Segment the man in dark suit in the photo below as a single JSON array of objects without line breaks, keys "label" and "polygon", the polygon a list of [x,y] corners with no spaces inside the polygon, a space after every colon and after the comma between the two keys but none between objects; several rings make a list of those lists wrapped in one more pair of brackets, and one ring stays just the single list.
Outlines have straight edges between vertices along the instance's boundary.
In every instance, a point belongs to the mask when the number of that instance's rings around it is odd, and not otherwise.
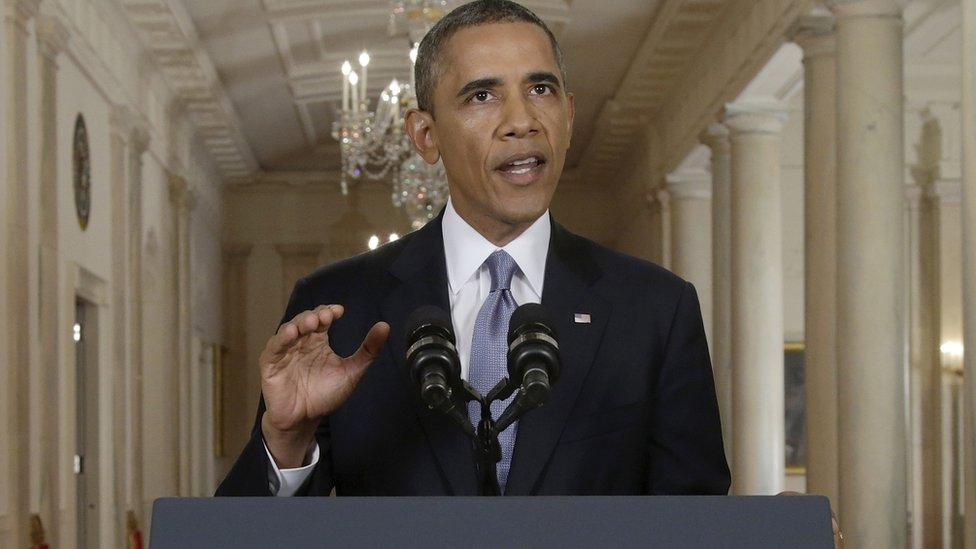
[{"label": "man in dark suit", "polygon": [[[279,329],[260,357],[263,396],[252,438],[218,490],[217,495],[327,495],[334,488],[339,495],[473,495],[479,492],[472,445],[456,424],[422,405],[404,364],[406,317],[419,306],[432,304],[451,311],[465,378],[485,376],[485,322],[507,325],[508,318],[489,318],[498,303],[540,302],[552,314],[563,364],[548,404],[523,416],[510,434],[515,446],[504,450],[499,472],[505,494],[726,494],[730,483],[699,303],[693,286],[658,266],[610,251],[570,232],[551,220],[548,210],[569,146],[574,112],[572,95],[566,92],[561,53],[551,33],[533,13],[506,0],[481,0],[462,6],[441,20],[421,43],[416,69],[418,108],[407,113],[406,128],[419,153],[431,164],[443,158],[452,198],[442,215],[420,230],[382,248],[316,271],[297,283]],[[498,257],[510,270],[499,276]]]}]

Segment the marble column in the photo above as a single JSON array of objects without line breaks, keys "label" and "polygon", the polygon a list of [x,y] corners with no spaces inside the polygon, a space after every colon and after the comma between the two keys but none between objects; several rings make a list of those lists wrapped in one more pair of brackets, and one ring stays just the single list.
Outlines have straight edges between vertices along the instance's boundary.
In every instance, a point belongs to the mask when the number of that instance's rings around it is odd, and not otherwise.
[{"label": "marble column", "polygon": [[143,382],[143,268],[142,255],[143,243],[142,186],[143,156],[149,148],[149,135],[145,121],[137,120],[132,127],[128,145],[128,162],[127,193],[129,225],[128,238],[127,299],[128,335],[128,374],[126,380],[126,426],[128,450],[126,468],[130,475],[126,497],[127,511],[132,510],[140,524],[148,524],[148,517],[143,516],[142,503],[144,499],[143,442],[143,400],[142,396]]},{"label": "marble column", "polygon": [[5,162],[0,178],[0,208],[4,209],[3,226],[0,230],[0,269],[4,272],[0,276],[2,300],[0,306],[0,396],[0,513],[8,521],[9,533],[5,538],[0,533],[0,545],[14,547],[27,546],[29,487],[29,438],[28,377],[30,352],[27,319],[31,318],[28,293],[29,281],[28,225],[29,127],[28,96],[28,39],[31,20],[37,13],[38,0],[2,0],[3,41],[0,46],[4,70],[0,83],[5,89],[3,141]]},{"label": "marble column", "polygon": [[827,495],[836,511],[839,504],[837,412],[836,291],[837,250],[836,81],[836,66],[834,24],[833,18],[828,16],[812,16],[801,20],[793,39],[803,50],[804,76],[804,209],[805,269],[805,359],[807,463],[807,493]]},{"label": "marble column", "polygon": [[941,169],[942,132],[939,120],[926,109],[922,111],[920,136],[915,146],[919,158],[910,171],[915,184],[908,186],[909,210],[908,242],[909,258],[906,274],[908,287],[909,412],[908,437],[910,443],[909,464],[912,482],[908,490],[912,520],[911,531],[913,545],[928,547],[943,546],[943,519],[951,515],[951,506],[944,507],[943,473],[952,471],[951,465],[944,462],[952,457],[943,453],[943,376],[940,343],[950,339],[958,342],[959,336],[946,337],[951,329],[943,319],[948,311],[943,299],[949,289],[943,282],[953,269],[945,264],[955,250],[948,250],[948,227],[958,225],[951,223],[958,206],[958,185],[939,180]]},{"label": "marble column", "polygon": [[941,283],[942,246],[940,242],[942,219],[942,199],[936,189],[926,184],[921,189],[917,217],[917,259],[911,263],[909,277],[911,306],[909,314],[911,328],[909,335],[911,420],[915,423],[911,431],[912,469],[918,471],[917,480],[912,486],[913,500],[918,504],[912,506],[913,536],[924,547],[942,547],[943,519],[943,460],[942,446],[943,432],[942,364],[940,349],[944,327],[942,321],[941,296],[944,290]]},{"label": "marble column", "polygon": [[903,138],[903,98],[904,94],[901,3],[893,0],[833,1],[830,6],[837,19],[838,193],[837,317],[839,470],[840,518],[848,544],[858,547],[905,547],[907,527],[905,405],[904,269],[903,200],[904,143]]},{"label": "marble column", "polygon": [[908,422],[906,426],[907,438],[910,444],[907,463],[910,479],[907,490],[908,504],[912,519],[909,546],[921,547],[924,516],[921,491],[924,477],[921,465],[923,461],[921,440],[923,427],[920,420],[924,412],[931,419],[931,410],[925,411],[920,409],[925,391],[918,391],[921,384],[918,379],[928,367],[936,366],[931,362],[931,336],[938,332],[938,327],[931,325],[931,309],[922,305],[929,303],[932,292],[925,292],[923,274],[932,269],[926,269],[922,253],[926,246],[921,245],[923,224],[922,203],[922,187],[916,184],[905,185],[906,253],[906,275],[908,306],[906,326],[908,337],[909,367]]},{"label": "marble column", "polygon": [[136,398],[141,388],[141,328],[141,307],[136,306],[140,290],[132,281],[140,275],[131,271],[141,269],[141,262],[130,257],[138,253],[141,246],[141,214],[136,224],[135,210],[141,211],[141,157],[146,145],[146,130],[142,117],[127,106],[115,106],[110,115],[110,185],[112,268],[112,308],[114,381],[113,428],[116,434],[114,458],[116,471],[115,496],[118,506],[115,519],[118,524],[125,524],[126,511],[139,509],[137,493],[141,492],[141,398]]},{"label": "marble column", "polygon": [[963,391],[965,435],[964,446],[965,471],[970,472],[965,477],[965,548],[976,549],[976,465],[976,352],[971,351],[976,348],[976,0],[961,0],[963,16],[962,29],[963,41],[962,62],[962,120],[963,158],[962,191],[964,343],[964,360],[964,387]]},{"label": "marble column", "polygon": [[[115,475],[112,485],[114,489],[114,501],[120,504],[126,500],[128,474],[125,470],[128,450],[125,423],[127,414],[125,393],[128,368],[126,360],[128,337],[126,308],[127,294],[126,288],[127,252],[127,201],[126,197],[127,155],[127,141],[132,114],[128,108],[116,105],[110,114],[109,183],[109,213],[111,221],[110,241],[112,258],[111,265],[111,313],[109,321],[113,335],[111,352],[112,362],[112,410],[113,450],[111,456],[107,456],[112,462]],[[113,511],[113,524],[123,524],[124,512],[117,504]]]},{"label": "marble column", "polygon": [[711,154],[710,165],[712,187],[711,214],[712,236],[712,319],[711,354],[714,378],[722,423],[724,447],[727,456],[731,456],[733,451],[732,440],[731,341],[731,147],[728,128],[722,123],[714,123],[709,125],[700,137],[701,142],[710,148]]},{"label": "marble column", "polygon": [[174,212],[176,235],[177,269],[177,342],[178,358],[177,371],[178,403],[178,487],[180,496],[189,496],[191,492],[190,452],[191,434],[190,420],[191,416],[190,390],[191,362],[191,329],[190,244],[190,211],[193,205],[193,193],[186,178],[172,174],[168,179],[169,184],[170,198]]},{"label": "marble column", "polygon": [[725,122],[731,131],[732,329],[733,455],[733,493],[767,495],[782,491],[784,479],[785,443],[784,436],[784,335],[780,160],[781,130],[786,117],[782,104],[770,102],[761,104],[727,104]]},{"label": "marble column", "polygon": [[32,448],[31,468],[36,472],[32,477],[32,485],[36,490],[37,510],[49,533],[48,542],[58,544],[58,517],[57,428],[60,401],[58,394],[59,349],[61,340],[60,309],[59,304],[60,274],[58,186],[58,56],[67,46],[69,34],[62,22],[54,17],[43,16],[38,18],[36,32],[38,47],[37,66],[39,87],[38,94],[38,111],[40,124],[39,177],[39,316],[42,326],[38,333],[40,365],[32,370],[31,412],[33,419],[31,426]]},{"label": "marble column", "polygon": [[707,341],[712,342],[712,269],[711,256],[712,250],[711,237],[711,176],[706,168],[691,167],[677,170],[666,177],[666,188],[670,198],[671,270],[694,285],[699,297]]}]

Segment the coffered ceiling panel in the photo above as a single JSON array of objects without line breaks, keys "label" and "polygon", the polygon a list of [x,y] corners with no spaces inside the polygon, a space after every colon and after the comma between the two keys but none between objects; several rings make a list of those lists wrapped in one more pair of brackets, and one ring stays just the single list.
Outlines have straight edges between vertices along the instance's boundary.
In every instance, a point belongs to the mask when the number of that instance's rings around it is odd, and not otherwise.
[{"label": "coffered ceiling panel", "polygon": [[[228,181],[246,181],[263,172],[295,171],[336,173],[339,163],[338,146],[330,135],[341,90],[339,67],[344,59],[355,60],[363,49],[370,51],[369,94],[374,100],[392,78],[409,81],[408,39],[389,35],[391,8],[389,0],[118,0],[142,36],[147,49],[179,96],[179,105],[191,115],[206,145]],[[699,103],[709,98],[697,92],[708,75],[735,71],[736,90],[744,89],[761,66],[731,66],[724,53],[748,50],[753,41],[763,57],[771,55],[779,45],[753,31],[784,33],[785,18],[798,17],[813,0],[521,0],[550,25],[565,51],[568,87],[576,96],[576,122],[567,167],[576,179],[609,179],[649,123],[664,124],[688,117],[686,95],[698,93]],[[958,0],[910,0],[905,7],[905,58],[910,89],[955,90],[960,41]],[[797,62],[798,50],[785,50],[783,67],[772,72],[790,75],[771,84],[761,76],[746,91],[762,89],[777,96],[794,94],[803,83]],[[678,138],[667,157],[685,153],[685,142]]]},{"label": "coffered ceiling panel", "polygon": [[[199,43],[213,61],[221,81],[238,112],[242,128],[262,170],[335,170],[339,164],[338,148],[330,133],[342,89],[339,68],[343,60],[355,61],[360,51],[369,50],[369,96],[375,99],[392,78],[409,81],[409,39],[404,35],[389,35],[391,8],[389,0],[184,0],[199,35]],[[615,93],[649,28],[661,0],[526,0],[522,3],[538,14],[553,29],[565,52],[570,88],[577,96],[577,120],[568,168],[577,164],[604,102]]]}]

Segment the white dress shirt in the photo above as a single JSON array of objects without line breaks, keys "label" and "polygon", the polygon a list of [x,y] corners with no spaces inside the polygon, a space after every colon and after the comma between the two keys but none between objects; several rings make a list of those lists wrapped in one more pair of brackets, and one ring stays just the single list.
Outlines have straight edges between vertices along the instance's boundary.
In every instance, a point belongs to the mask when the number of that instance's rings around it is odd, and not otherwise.
[{"label": "white dress shirt", "polygon": [[[461,366],[461,377],[468,380],[470,353],[475,322],[480,309],[491,290],[491,276],[485,261],[495,250],[504,249],[514,260],[518,267],[511,282],[510,290],[517,304],[540,303],[543,290],[544,274],[551,232],[550,216],[548,210],[519,236],[502,248],[497,247],[474,229],[457,213],[449,198],[442,221],[442,228],[451,312]],[[269,483],[272,493],[278,496],[292,496],[306,480],[319,460],[319,449],[317,443],[312,449],[304,467],[279,470],[266,445],[269,461]]]}]

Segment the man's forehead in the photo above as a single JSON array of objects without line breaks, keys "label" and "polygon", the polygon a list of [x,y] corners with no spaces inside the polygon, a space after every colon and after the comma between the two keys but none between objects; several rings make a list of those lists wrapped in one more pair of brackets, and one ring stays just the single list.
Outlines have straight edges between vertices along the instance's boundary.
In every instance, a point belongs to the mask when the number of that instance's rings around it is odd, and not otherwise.
[{"label": "man's forehead", "polygon": [[492,23],[462,28],[451,36],[444,48],[440,68],[442,77],[454,78],[462,80],[485,75],[486,72],[496,72],[500,67],[508,70],[505,72],[517,72],[524,76],[542,70],[549,70],[557,74],[558,68],[554,51],[547,35],[543,29],[531,23],[519,21]]}]

